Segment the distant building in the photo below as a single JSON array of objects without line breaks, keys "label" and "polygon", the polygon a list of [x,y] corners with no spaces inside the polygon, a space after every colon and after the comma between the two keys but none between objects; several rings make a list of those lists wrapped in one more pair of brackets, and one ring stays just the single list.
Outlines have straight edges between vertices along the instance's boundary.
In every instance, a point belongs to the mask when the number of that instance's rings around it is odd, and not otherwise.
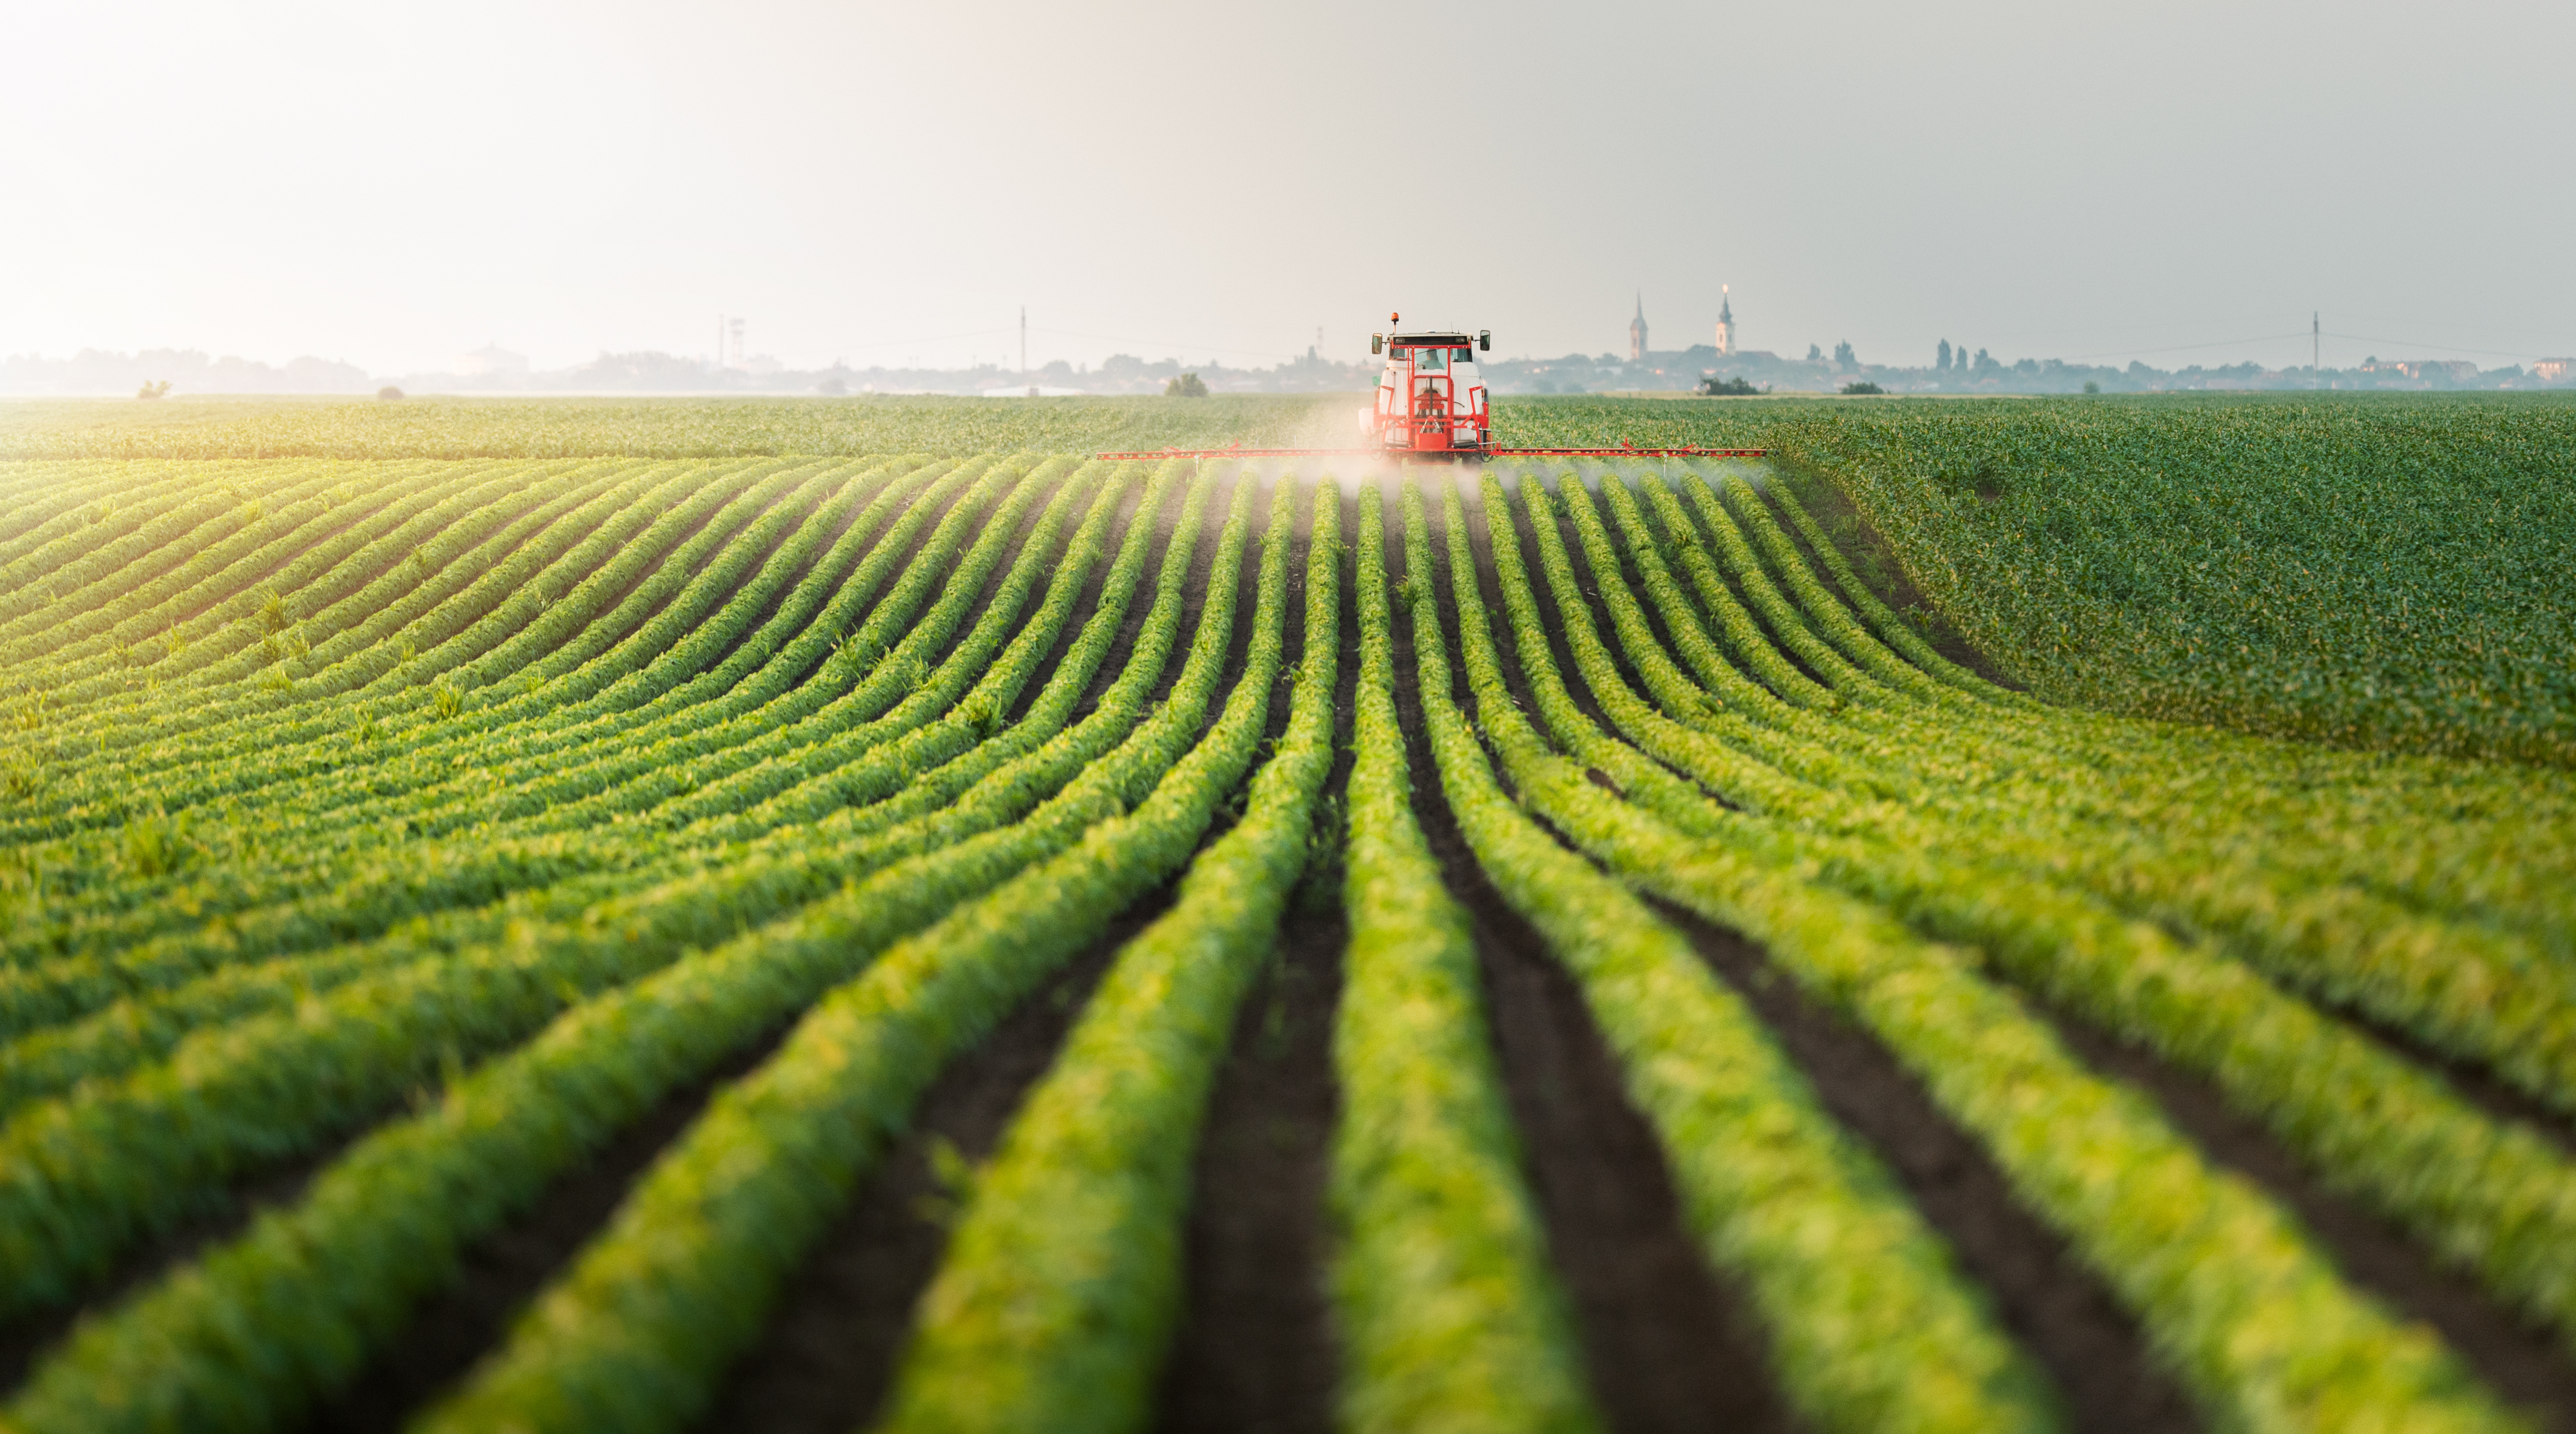
[{"label": "distant building", "polygon": [[1715,349],[1720,356],[1733,356],[1737,353],[1735,328],[1732,318],[1728,286],[1722,285],[1721,310],[1715,325]]},{"label": "distant building", "polygon": [[2476,363],[2468,360],[2381,360],[2374,357],[2366,358],[2359,371],[2366,374],[2392,374],[2418,381],[2437,380],[2459,383],[2475,382],[2479,372]]},{"label": "distant building", "polygon": [[1642,313],[1642,293],[1638,294],[1636,312],[1630,326],[1630,362],[1643,362],[1648,350],[1648,327]]},{"label": "distant building", "polygon": [[2533,362],[2531,371],[2534,378],[2547,382],[2563,381],[2568,378],[2572,370],[2576,370],[2576,359],[2562,357],[2542,359]]},{"label": "distant building", "polygon": [[453,366],[454,373],[460,376],[523,376],[529,371],[529,363],[526,357],[500,349],[496,343],[487,343],[485,347],[457,357]]}]

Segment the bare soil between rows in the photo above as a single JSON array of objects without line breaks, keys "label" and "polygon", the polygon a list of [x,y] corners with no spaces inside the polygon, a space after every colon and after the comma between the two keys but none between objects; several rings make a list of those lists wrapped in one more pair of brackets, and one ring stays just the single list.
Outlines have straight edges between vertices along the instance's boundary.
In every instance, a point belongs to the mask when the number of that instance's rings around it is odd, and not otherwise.
[{"label": "bare soil between rows", "polygon": [[1030,1088],[1042,1077],[1119,946],[1166,909],[1168,891],[1137,904],[973,1049],[951,1064],[927,1090],[906,1133],[862,1181],[849,1206],[816,1247],[807,1252],[776,1306],[761,1341],[735,1366],[695,1428],[706,1431],[760,1430],[783,1434],[839,1434],[868,1425],[890,1387],[918,1299],[936,1272],[958,1204],[937,1173],[946,1154],[979,1163],[990,1156]]},{"label": "bare soil between rows", "polygon": [[[1577,984],[1481,873],[1442,797],[1414,690],[1410,624],[1397,617],[1398,698],[1421,822],[1452,893],[1471,914],[1494,1049],[1552,1260],[1606,1425],[1616,1431],[1803,1428],[1769,1372],[1767,1341],[1740,1287],[1710,1263],[1690,1226],[1651,1126],[1635,1108]],[[1326,1187],[1338,1100],[1331,1050],[1346,933],[1338,871],[1311,871],[1280,928],[1273,958],[1244,1001],[1196,1149],[1179,1321],[1154,1394],[1156,1428],[1298,1434],[1333,1428],[1339,1364],[1330,1315]],[[2097,1275],[2013,1196],[2003,1173],[1876,1039],[1810,1002],[1745,938],[1666,907],[1718,979],[1750,1005],[1838,1121],[1885,1164],[2057,1390],[2070,1428],[2161,1434],[2206,1428],[2202,1413]],[[933,1152],[983,1160],[1045,1070],[1119,947],[1169,907],[1172,885],[1138,903],[931,1086],[909,1131],[863,1181],[841,1219],[799,1268],[758,1346],[732,1371],[698,1429],[840,1431],[863,1426],[880,1407],[955,1210]],[[2358,1287],[2436,1330],[2478,1375],[2547,1428],[2576,1431],[2576,1363],[2469,1280],[2438,1265],[2416,1242],[2329,1189],[2199,1079],[2074,1021],[2050,1017],[2080,1060],[2147,1093],[2215,1164],[2249,1178],[2296,1214]],[[321,1430],[392,1429],[456,1382],[605,1222],[632,1183],[720,1088],[775,1046],[775,1031],[690,1089],[669,1097],[511,1225],[468,1250],[460,1280],[417,1312],[409,1330],[307,1423]],[[241,1227],[244,1211],[290,1199],[316,1165],[308,1159],[282,1170],[137,1253],[101,1289],[127,1291]],[[1336,764],[1321,807],[1339,824],[1359,653],[1352,562],[1345,556]],[[11,1386],[74,1318],[64,1310],[0,1331],[0,1388]],[[1167,689],[1187,653],[1229,488],[1220,485],[1194,551],[1183,634],[1157,688]],[[1229,679],[1247,654],[1261,535],[1258,521],[1245,553]],[[1093,694],[1123,665],[1154,589],[1150,563]],[[1470,497],[1479,583],[1499,615],[1500,585]],[[1098,571],[1045,665],[1058,662],[1098,593]],[[1289,653],[1299,652],[1302,603],[1291,591]],[[1272,734],[1285,727],[1287,686],[1273,693]],[[1357,533],[1355,494],[1344,495],[1344,541]],[[1569,663],[1545,582],[1536,594]],[[1182,501],[1176,490],[1157,522],[1167,532]],[[1953,640],[1946,654],[1995,676]],[[1304,542],[1291,550],[1292,575],[1302,581]]]},{"label": "bare soil between rows", "polygon": [[[1332,1134],[1339,1110],[1331,1047],[1347,940],[1337,863],[1310,866],[1283,917],[1270,964],[1238,1013],[1228,1057],[1219,1071],[1199,1138],[1183,1248],[1182,1298],[1177,1329],[1158,1384],[1152,1426],[1163,1434],[1321,1434],[1331,1431],[1338,1366],[1326,1286],[1330,1239],[1325,1209]],[[1350,745],[1359,646],[1348,555],[1340,559],[1334,760],[1313,814],[1319,829],[1338,834],[1352,758]],[[1292,562],[1289,650],[1306,662],[1305,561],[1312,530],[1313,504],[1298,505]],[[1285,732],[1290,691],[1284,684],[1272,701],[1271,736]],[[1346,498],[1341,531],[1349,533],[1350,506]]]},{"label": "bare soil between rows", "polygon": [[[1804,1002],[1752,942],[1667,906],[1661,913],[1688,936],[1718,976],[1744,998],[1816,1089],[1826,1108],[1894,1171],[1916,1205],[1994,1302],[2000,1318],[2051,1377],[2075,1428],[2164,1432],[2200,1428],[2197,1410],[2154,1361],[2138,1327],[2093,1276],[2070,1258],[2062,1240],[2015,1203],[2001,1174],[1975,1142],[1938,1111],[1921,1087],[1876,1040]],[[1469,508],[1470,546],[1477,563],[1476,581],[1490,612],[1502,613],[1500,580],[1480,503]],[[1538,582],[1533,593],[1552,640],[1550,659],[1561,673],[1574,670],[1553,591]],[[1508,637],[1497,635],[1506,655],[1506,679],[1525,708],[1536,709]],[[1587,689],[1575,682],[1568,689],[1593,721],[1612,731]],[[1457,612],[1454,603],[1444,603],[1455,661]],[[1535,536],[1517,513],[1525,547]],[[1598,630],[1606,630],[1606,614],[1589,613]]]}]

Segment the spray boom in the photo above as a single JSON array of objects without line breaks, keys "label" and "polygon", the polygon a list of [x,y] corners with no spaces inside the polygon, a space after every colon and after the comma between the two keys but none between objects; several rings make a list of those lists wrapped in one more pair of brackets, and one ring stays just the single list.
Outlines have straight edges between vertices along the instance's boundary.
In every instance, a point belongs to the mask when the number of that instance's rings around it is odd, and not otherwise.
[{"label": "spray boom", "polygon": [[1697,446],[1640,448],[1626,442],[1614,447],[1495,447],[1491,438],[1490,391],[1481,378],[1479,355],[1491,351],[1491,330],[1402,328],[1400,310],[1389,314],[1390,331],[1371,335],[1371,352],[1385,357],[1372,402],[1356,413],[1360,444],[1354,447],[1181,449],[1100,453],[1100,459],[1138,461],[1189,458],[1339,457],[1384,459],[1579,458],[1744,458],[1765,456],[1765,450],[1704,448]]},{"label": "spray boom", "polygon": [[1383,459],[1498,459],[1548,457],[1634,458],[1638,457],[1759,458],[1768,456],[1768,450],[1756,448],[1644,447],[1623,443],[1615,446],[1582,448],[1492,447],[1416,450],[1401,448],[1248,448],[1238,444],[1223,448],[1193,449],[1170,447],[1157,450],[1099,452],[1096,458],[1111,461],[1156,461],[1178,458],[1201,459],[1237,459],[1314,456]]}]

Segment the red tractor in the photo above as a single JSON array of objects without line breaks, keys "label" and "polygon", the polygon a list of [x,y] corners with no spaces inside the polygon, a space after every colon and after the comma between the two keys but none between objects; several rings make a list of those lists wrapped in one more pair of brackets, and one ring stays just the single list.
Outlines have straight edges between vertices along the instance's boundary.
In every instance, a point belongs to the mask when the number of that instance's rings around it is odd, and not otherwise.
[{"label": "red tractor", "polygon": [[[1478,354],[1491,350],[1490,330],[1397,330],[1372,336],[1372,352],[1386,358],[1372,404],[1357,412],[1364,446],[1349,449],[1244,447],[1102,452],[1105,460],[1156,461],[1178,458],[1342,457],[1380,459],[1579,457],[1762,457],[1764,450],[1691,447],[1638,447],[1626,441],[1599,447],[1507,448],[1492,445],[1489,393],[1479,372]],[[1400,314],[1390,314],[1391,326],[1400,322]]]},{"label": "red tractor", "polygon": [[[1418,330],[1372,335],[1372,354],[1384,354],[1385,362],[1372,405],[1358,414],[1365,444],[1380,451],[1468,456],[1482,454],[1490,448],[1490,410],[1487,390],[1478,371],[1477,354],[1491,349],[1490,331]],[[1390,314],[1391,324],[1400,323],[1400,314]]]}]

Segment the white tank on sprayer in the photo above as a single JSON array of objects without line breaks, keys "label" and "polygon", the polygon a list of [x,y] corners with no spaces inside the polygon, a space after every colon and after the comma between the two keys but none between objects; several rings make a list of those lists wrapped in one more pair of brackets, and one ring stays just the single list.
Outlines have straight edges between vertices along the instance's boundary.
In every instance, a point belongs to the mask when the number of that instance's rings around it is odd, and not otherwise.
[{"label": "white tank on sprayer", "polygon": [[1402,329],[1400,313],[1390,313],[1390,332],[1372,335],[1372,352],[1386,359],[1372,403],[1357,414],[1364,442],[1377,451],[1466,456],[1483,455],[1491,448],[1489,394],[1479,371],[1477,354],[1491,350],[1490,330]]}]

